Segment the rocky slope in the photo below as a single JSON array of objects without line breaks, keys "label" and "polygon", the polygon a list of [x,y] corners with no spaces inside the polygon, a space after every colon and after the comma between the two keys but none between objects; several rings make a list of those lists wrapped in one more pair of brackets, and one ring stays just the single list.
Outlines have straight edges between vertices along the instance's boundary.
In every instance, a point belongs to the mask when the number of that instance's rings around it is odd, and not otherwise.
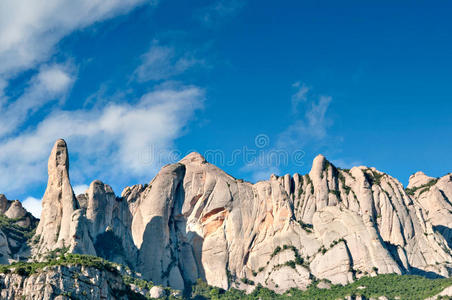
[{"label": "rocky slope", "polygon": [[0,194],[0,264],[7,264],[13,261],[27,259],[30,255],[30,248],[27,242],[32,236],[35,227],[36,227],[38,220],[35,218],[23,208],[21,202],[17,200],[13,201],[9,200],[2,194]]},{"label": "rocky slope", "polygon": [[69,157],[66,144],[62,139],[55,144],[49,159],[49,179],[43,202],[42,218],[37,229],[32,254],[39,261],[47,251],[64,248],[73,253],[96,255],[128,266],[153,282],[182,290],[201,277],[211,285],[227,289],[234,287],[251,291],[257,283],[281,293],[292,287],[305,288],[316,279],[325,279],[335,283],[347,284],[365,275],[390,273],[405,274],[417,274],[433,277],[447,277],[451,276],[452,214],[452,178],[450,174],[438,179],[417,173],[412,176],[407,189],[396,179],[373,168],[355,167],[350,170],[342,170],[335,167],[320,155],[314,160],[310,174],[278,177],[274,175],[268,180],[253,184],[236,179],[208,162],[198,153],[192,153],[177,163],[165,166],[149,184],[132,186],[124,189],[120,197],[115,195],[111,187],[97,180],[93,182],[83,195],[74,196],[69,177]]}]

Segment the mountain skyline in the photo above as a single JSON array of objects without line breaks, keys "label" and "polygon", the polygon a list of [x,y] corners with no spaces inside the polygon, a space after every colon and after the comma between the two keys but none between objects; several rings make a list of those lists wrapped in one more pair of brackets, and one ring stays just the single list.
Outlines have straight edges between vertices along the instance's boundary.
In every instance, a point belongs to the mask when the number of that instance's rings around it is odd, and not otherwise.
[{"label": "mountain skyline", "polygon": [[[99,299],[98,294],[111,294],[111,298],[129,299],[134,295],[140,299],[168,297],[171,293],[189,300],[202,293],[201,287],[215,289],[226,297],[232,293],[241,299],[247,294],[273,293],[272,298],[314,294],[321,296],[334,291],[335,297],[365,293],[366,297],[377,295],[404,297],[450,296],[452,207],[449,200],[452,196],[452,172],[437,179],[419,172],[411,176],[407,189],[395,178],[376,169],[362,166],[349,169],[338,169],[321,154],[316,157],[308,174],[277,176],[253,184],[233,177],[194,151],[178,162],[164,166],[150,182],[127,187],[117,195],[109,185],[99,180],[92,181],[84,193],[75,196],[70,177],[70,160],[67,143],[61,139],[55,142],[48,159],[48,182],[42,202],[41,220],[34,219],[19,201],[12,201],[0,194],[1,234],[2,286],[1,295],[6,298],[31,297],[50,299],[62,294],[81,294],[89,297],[86,290],[95,290],[90,298]],[[11,285],[11,278],[21,280],[21,284]],[[410,281],[418,281],[417,285],[407,290]],[[35,286],[37,281],[42,288],[29,288]],[[208,293],[207,299],[216,298]]]},{"label": "mountain skyline", "polygon": [[[210,157],[226,163],[224,165],[232,164],[234,162],[233,158],[228,159],[224,153],[208,151],[207,155],[199,153],[195,151],[186,154],[182,154],[179,152],[174,152],[171,157],[173,161],[169,161],[169,164],[177,163],[193,156],[198,156],[210,164],[219,167],[217,163],[208,159]],[[244,180],[247,182],[253,184],[273,178],[274,176],[282,178],[286,176],[303,176],[311,172],[316,160],[317,159],[321,158],[328,161],[328,158],[319,153],[310,165],[309,169],[304,173],[296,172],[292,174],[281,174],[273,173],[268,176],[270,177],[259,180]],[[25,209],[33,215],[34,217],[39,218],[41,214],[42,206],[41,200],[32,198],[32,199],[29,198],[22,201]],[[73,189],[75,196],[86,193],[90,186],[91,185],[78,185],[73,187]],[[422,171],[417,171],[410,176],[410,178],[417,176],[425,176],[432,179],[438,179],[447,175],[451,174],[451,172],[446,173],[438,177],[430,177]],[[373,169],[375,168],[363,165],[358,165],[343,169],[348,170],[355,168],[364,168]],[[117,190],[113,189],[113,193],[120,194],[130,186],[124,186]],[[138,182],[133,185],[141,184],[145,185],[152,181],[152,178],[145,182]],[[409,181],[407,185],[402,185],[408,190],[411,186]],[[259,155],[258,151],[254,152],[249,150],[251,154]],[[283,159],[287,157],[278,152],[277,152]],[[69,163],[71,159],[70,154],[68,150],[68,155]],[[401,181],[397,178],[393,177],[393,179],[401,183]],[[255,157],[255,161],[259,162],[259,157]],[[237,178],[232,174],[227,174],[233,178]],[[270,158],[265,157],[271,161],[272,161],[270,152]],[[333,167],[336,167],[334,162],[332,162]],[[101,180],[101,178],[97,178],[93,180]],[[243,157],[247,157],[246,152]],[[303,160],[303,156],[301,156],[301,160]],[[381,170],[374,169],[379,172]],[[383,173],[389,175],[391,173]],[[257,137],[262,139],[262,136]],[[257,139],[255,144],[258,144]],[[165,167],[163,164],[161,168]],[[244,181],[239,178],[238,179]]]}]

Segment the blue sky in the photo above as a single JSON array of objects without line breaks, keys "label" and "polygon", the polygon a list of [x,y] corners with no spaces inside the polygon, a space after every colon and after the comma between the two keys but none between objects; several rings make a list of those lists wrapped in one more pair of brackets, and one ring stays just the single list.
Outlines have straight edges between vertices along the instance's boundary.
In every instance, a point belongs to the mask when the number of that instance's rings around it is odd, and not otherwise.
[{"label": "blue sky", "polygon": [[430,176],[439,176],[452,171],[450,152],[452,145],[452,36],[451,3],[447,1],[299,1],[285,1],[277,4],[273,1],[199,1],[89,0],[76,2],[49,0],[47,4],[27,4],[6,0],[0,4],[0,183],[0,191],[12,199],[26,200],[28,207],[38,206],[46,185],[46,161],[55,140],[64,137],[68,142],[71,160],[71,180],[79,193],[95,178],[111,184],[118,195],[125,186],[150,181],[162,165],[176,161],[194,149],[236,177],[254,181],[268,178],[270,174],[305,173],[309,171],[312,159],[320,153],[339,166],[368,165],[388,173],[406,184],[410,175],[420,169]]}]

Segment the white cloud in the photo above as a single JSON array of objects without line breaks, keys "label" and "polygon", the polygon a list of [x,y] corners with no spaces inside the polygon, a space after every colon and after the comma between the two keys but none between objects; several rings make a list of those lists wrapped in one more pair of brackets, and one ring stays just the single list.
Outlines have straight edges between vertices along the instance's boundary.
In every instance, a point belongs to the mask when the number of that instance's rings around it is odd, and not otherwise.
[{"label": "white cloud", "polygon": [[37,218],[40,218],[41,213],[42,209],[41,199],[39,199],[32,197],[27,197],[22,203],[23,207],[34,216]]},{"label": "white cloud", "polygon": [[136,0],[111,0],[107,1],[99,0],[62,1],[58,0],[34,1],[1,0],[0,5],[0,62],[0,77],[8,78],[21,71],[31,68],[50,57],[55,50],[56,44],[65,36],[74,31],[85,28],[95,23],[129,11],[133,8],[143,3],[156,3],[156,1]]},{"label": "white cloud", "polygon": [[296,82],[291,86],[295,88],[296,88],[296,92],[293,94],[291,98],[292,102],[292,111],[295,113],[299,112],[298,111],[298,107],[301,102],[306,102],[309,89],[304,83]]},{"label": "white cloud", "polygon": [[94,176],[108,183],[121,182],[124,177],[149,180],[165,161],[165,156],[172,147],[174,140],[183,134],[188,121],[193,117],[193,113],[203,105],[203,91],[196,87],[183,87],[179,88],[157,90],[144,95],[135,105],[127,104],[110,105],[100,109],[68,111],[54,111],[35,127],[14,137],[3,139],[0,144],[0,174],[9,174],[0,178],[0,191],[9,192],[20,190],[29,184],[43,182],[46,178],[46,161],[55,140],[63,137],[68,143],[71,159],[71,177],[76,182],[86,182],[86,178],[90,178]]},{"label": "white cloud", "polygon": [[318,101],[312,101],[309,108],[305,113],[304,117],[296,120],[284,131],[280,134],[277,143],[277,148],[300,148],[308,144],[322,140],[327,137],[327,128],[333,123],[326,115],[327,110],[331,102],[332,98],[328,96],[320,96]]},{"label": "white cloud", "polygon": [[[292,109],[295,119],[287,128],[277,135],[275,143],[267,148],[261,149],[256,162],[245,165],[241,170],[245,172],[249,172],[254,180],[259,180],[268,179],[272,173],[281,175],[280,170],[286,168],[290,164],[303,165],[302,160],[308,147],[314,147],[319,143],[328,139],[328,128],[332,125],[332,121],[327,116],[327,111],[332,100],[330,96],[320,96],[317,101],[308,96],[310,89],[301,83],[297,82],[291,86],[297,89],[291,98],[292,104]],[[303,103],[305,111],[303,115],[298,114],[298,106]]]},{"label": "white cloud", "polygon": [[160,45],[157,41],[153,41],[149,51],[142,56],[142,63],[136,70],[134,74],[138,81],[160,80],[169,78],[173,76],[181,74],[194,65],[200,63],[200,61],[196,59],[189,53],[185,53],[181,55],[178,55],[173,47],[165,46]]},{"label": "white cloud", "polygon": [[77,185],[73,186],[73,190],[75,195],[78,195],[83,194],[88,190],[89,186],[85,184],[80,184],[82,185]]},{"label": "white cloud", "polygon": [[66,70],[64,70],[64,67],[60,65],[55,65],[50,67],[43,67],[37,77],[37,81],[39,85],[43,87],[47,92],[52,93],[59,94],[65,92],[67,88],[73,80],[72,79]]},{"label": "white cloud", "polygon": [[[203,106],[204,91],[193,86],[179,87],[164,85],[138,99],[129,99],[128,103],[97,105],[93,108],[68,111],[54,104],[61,104],[74,83],[76,75],[71,66],[62,64],[50,64],[52,55],[57,52],[59,41],[73,32],[87,28],[94,24],[127,12],[142,4],[156,5],[157,0],[91,0],[69,1],[50,0],[42,2],[6,0],[0,2],[0,86],[0,172],[9,176],[0,176],[0,192],[19,192],[32,185],[46,181],[47,158],[55,139],[64,138],[68,142],[71,161],[71,179],[75,182],[86,182],[96,177],[108,183],[120,183],[124,180],[138,179],[149,180],[163,164],[175,140],[184,133],[195,111]],[[165,79],[182,73],[195,64],[201,63],[189,53],[182,53],[171,47],[155,43],[143,57],[142,64],[135,72],[134,79],[141,81]],[[10,99],[3,94],[12,78],[27,70],[36,72],[20,95]],[[30,197],[23,201],[32,208],[40,200]],[[84,192],[86,185],[74,186],[75,193]],[[33,116],[40,121],[27,122]]]},{"label": "white cloud", "polygon": [[28,116],[35,112],[48,103],[63,98],[65,94],[71,87],[74,80],[73,76],[70,72],[68,66],[62,65],[51,65],[49,66],[42,66],[37,74],[30,80],[29,85],[24,92],[19,98],[7,105],[0,106],[0,114],[3,116],[0,120],[0,137],[12,132],[25,121],[26,121]]},{"label": "white cloud", "polygon": [[[4,97],[4,89],[5,89],[7,85],[7,81],[4,79],[3,80],[0,76],[0,99],[3,99]],[[0,107],[2,103],[0,101]]]}]

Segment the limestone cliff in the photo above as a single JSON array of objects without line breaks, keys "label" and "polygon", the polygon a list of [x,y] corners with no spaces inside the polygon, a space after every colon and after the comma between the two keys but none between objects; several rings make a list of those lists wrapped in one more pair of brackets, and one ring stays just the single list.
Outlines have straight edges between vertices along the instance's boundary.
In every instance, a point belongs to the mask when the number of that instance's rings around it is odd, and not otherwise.
[{"label": "limestone cliff", "polygon": [[36,233],[37,244],[33,252],[36,258],[51,250],[66,247],[70,252],[96,255],[127,265],[155,283],[183,289],[201,277],[210,284],[225,289],[232,287],[249,290],[259,283],[280,293],[292,287],[305,288],[315,279],[327,279],[334,283],[349,283],[364,275],[381,273],[416,274],[434,277],[451,275],[452,215],[452,177],[447,175],[439,179],[431,178],[422,173],[417,173],[410,178],[409,188],[405,189],[398,180],[373,168],[357,167],[347,170],[337,168],[320,155],[314,160],[310,174],[278,177],[274,175],[268,180],[253,184],[236,179],[208,162],[199,153],[192,153],[177,163],[164,166],[149,184],[126,187],[119,198],[109,186],[99,181],[94,181],[86,192],[75,197],[70,184],[68,151],[64,141],[58,140],[50,154],[48,185],[44,196],[42,217]]}]

